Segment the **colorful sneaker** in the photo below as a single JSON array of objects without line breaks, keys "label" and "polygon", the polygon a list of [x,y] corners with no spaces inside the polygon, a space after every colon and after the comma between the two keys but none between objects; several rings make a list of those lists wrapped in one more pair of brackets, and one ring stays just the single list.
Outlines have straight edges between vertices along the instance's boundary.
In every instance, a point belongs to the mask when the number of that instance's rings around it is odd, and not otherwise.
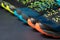
[{"label": "colorful sneaker", "polygon": [[56,38],[60,38],[60,16],[59,12],[60,14],[60,9],[59,8],[57,9],[50,9],[46,12],[43,13],[46,13],[41,16],[37,18],[36,16],[36,19],[32,18],[30,18],[28,19],[28,23],[32,28],[37,30],[38,31],[42,34],[50,37]]}]

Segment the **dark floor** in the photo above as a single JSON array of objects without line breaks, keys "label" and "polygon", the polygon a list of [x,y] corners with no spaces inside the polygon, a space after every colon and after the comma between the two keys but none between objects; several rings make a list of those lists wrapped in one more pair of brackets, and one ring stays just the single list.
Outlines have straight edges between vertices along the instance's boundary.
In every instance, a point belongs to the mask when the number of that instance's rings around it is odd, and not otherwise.
[{"label": "dark floor", "polygon": [[56,39],[48,38],[43,36],[38,32],[35,31],[27,25],[18,20],[15,16],[11,15],[10,13],[5,10],[1,8],[0,9],[0,40],[60,40],[60,39]]}]

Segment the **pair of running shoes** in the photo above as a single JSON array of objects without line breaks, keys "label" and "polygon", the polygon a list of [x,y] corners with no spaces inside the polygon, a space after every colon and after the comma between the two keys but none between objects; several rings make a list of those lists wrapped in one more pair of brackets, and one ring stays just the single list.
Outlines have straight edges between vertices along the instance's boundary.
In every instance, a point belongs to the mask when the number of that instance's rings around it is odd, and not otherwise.
[{"label": "pair of running shoes", "polygon": [[23,22],[28,24],[28,25],[34,29],[35,29],[41,33],[42,34],[46,36],[52,37],[55,38],[60,38],[60,8],[58,7],[53,7],[52,9],[48,9],[43,11],[40,13],[36,12],[36,11],[31,9],[27,7],[19,8],[17,8],[10,4],[4,1],[2,2],[1,3],[1,7],[2,7],[10,12],[17,17],[19,17],[17,18],[23,21]]}]

